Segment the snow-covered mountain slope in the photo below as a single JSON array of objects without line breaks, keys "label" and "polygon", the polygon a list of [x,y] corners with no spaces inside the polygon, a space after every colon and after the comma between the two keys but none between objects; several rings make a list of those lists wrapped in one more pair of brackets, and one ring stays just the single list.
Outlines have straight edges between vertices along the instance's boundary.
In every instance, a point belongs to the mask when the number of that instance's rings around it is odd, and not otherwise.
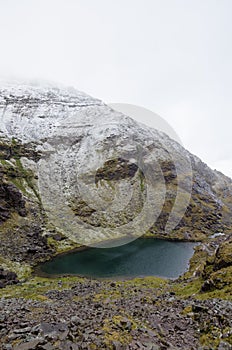
[{"label": "snow-covered mountain slope", "polygon": [[[24,170],[34,172],[33,185],[41,206],[45,211],[47,220],[62,233],[78,243],[94,245],[101,241],[124,236],[129,240],[147,232],[174,238],[197,239],[218,231],[231,229],[232,185],[231,180],[222,174],[213,171],[179,144],[165,134],[137,122],[121,113],[117,112],[102,102],[76,90],[46,86],[18,84],[6,84],[0,88],[0,135],[2,142],[2,166],[10,165],[16,166],[19,159]],[[30,191],[25,191],[24,197],[30,198]],[[16,148],[18,153],[14,154]]]}]

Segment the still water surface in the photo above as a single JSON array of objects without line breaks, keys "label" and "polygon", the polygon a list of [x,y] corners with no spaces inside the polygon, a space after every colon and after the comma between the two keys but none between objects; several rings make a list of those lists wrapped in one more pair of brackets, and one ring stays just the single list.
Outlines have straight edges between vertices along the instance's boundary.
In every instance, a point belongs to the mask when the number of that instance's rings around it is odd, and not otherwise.
[{"label": "still water surface", "polygon": [[91,248],[81,251],[74,252],[64,255],[57,256],[52,260],[40,266],[40,270],[50,275],[56,275],[75,274],[80,276],[97,277],[95,278],[124,277],[157,276],[171,278],[175,278],[185,272],[188,267],[189,260],[193,254],[195,243],[179,242],[173,242],[156,239],[144,239],[140,238],[128,244],[112,248]]}]

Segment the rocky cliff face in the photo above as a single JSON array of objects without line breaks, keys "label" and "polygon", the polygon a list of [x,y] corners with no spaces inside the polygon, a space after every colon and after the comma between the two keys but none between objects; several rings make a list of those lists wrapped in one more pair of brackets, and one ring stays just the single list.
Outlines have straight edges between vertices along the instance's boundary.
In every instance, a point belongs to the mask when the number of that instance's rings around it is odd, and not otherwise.
[{"label": "rocky cliff face", "polygon": [[199,159],[188,152],[179,144],[161,132],[151,129],[112,109],[98,100],[72,89],[63,89],[47,86],[19,85],[9,84],[0,88],[0,193],[1,254],[4,258],[28,261],[51,254],[58,241],[67,246],[78,243],[94,245],[101,241],[123,236],[130,240],[144,233],[174,239],[200,240],[215,232],[231,230],[232,220],[232,180],[220,173],[213,171]]}]

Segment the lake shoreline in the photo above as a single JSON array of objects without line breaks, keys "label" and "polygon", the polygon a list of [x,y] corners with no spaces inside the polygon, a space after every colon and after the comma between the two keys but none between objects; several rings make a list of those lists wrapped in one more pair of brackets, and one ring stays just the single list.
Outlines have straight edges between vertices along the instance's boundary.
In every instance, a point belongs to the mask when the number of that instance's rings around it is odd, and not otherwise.
[{"label": "lake shoreline", "polygon": [[[102,248],[82,246],[59,254],[48,260],[39,264],[34,267],[33,276],[36,276],[48,278],[58,278],[72,276],[81,278],[105,280],[125,280],[137,278],[143,278],[147,276],[173,280],[179,277],[188,271],[191,258],[194,254],[195,249],[197,242],[185,242],[178,240],[167,240],[149,237],[156,241],[158,245],[150,245],[146,244],[147,238],[142,237],[137,240],[129,243],[130,247],[127,244],[111,248]],[[156,259],[156,264],[153,268],[155,269],[157,264],[160,265],[163,258],[163,263],[168,259],[167,252],[170,254],[170,248],[173,253],[173,259],[176,253],[177,259],[173,260],[174,267],[172,269],[167,267],[163,274],[163,265],[157,273],[153,273],[154,270],[148,271],[150,269],[146,267],[151,265],[151,262],[147,261],[143,261],[145,268],[145,270],[141,273],[139,265],[135,271],[128,272],[128,268],[130,269],[131,260],[129,261],[125,271],[121,275],[114,272],[115,268],[113,264],[113,272],[106,272],[105,267],[115,259],[115,253],[119,254],[119,259],[118,263],[125,269],[125,263],[124,258],[132,254],[132,259],[135,259],[134,263],[135,265],[138,259],[148,259],[143,256],[144,252]],[[80,253],[88,250],[87,259],[88,260],[79,262],[79,266],[82,266],[82,271],[89,262],[89,259],[95,261],[95,255],[93,254],[98,254],[96,259],[97,264],[103,264],[99,269],[99,271],[92,272],[95,268],[94,264],[90,267],[90,271],[86,271],[82,273],[69,271],[58,273],[54,272],[50,273],[43,270],[43,266],[54,266],[55,262],[60,263],[60,258],[65,257],[65,266],[67,265],[69,260],[72,259],[75,253]],[[162,241],[173,243],[191,243],[191,254],[188,248],[184,253],[176,251],[182,247],[178,247],[163,244]],[[164,256],[159,256],[159,248],[164,249]],[[164,274],[173,274],[176,269],[181,272],[174,276]],[[106,256],[107,261],[101,262],[102,257],[101,255]],[[182,260],[178,263],[174,262],[179,259],[179,253]],[[77,255],[75,261],[77,260],[83,258]],[[181,269],[188,263],[184,271]],[[105,275],[101,275],[101,271],[105,271]],[[116,263],[116,270],[119,268]],[[71,264],[71,269],[73,268],[73,264]],[[99,249],[98,253],[95,250]]]}]

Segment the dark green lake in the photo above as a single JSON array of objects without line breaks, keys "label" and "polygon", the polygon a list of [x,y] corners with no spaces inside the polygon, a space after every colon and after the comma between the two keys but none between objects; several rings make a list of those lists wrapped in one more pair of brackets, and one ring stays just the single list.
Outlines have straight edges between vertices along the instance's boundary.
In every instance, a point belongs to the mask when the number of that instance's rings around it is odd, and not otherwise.
[{"label": "dark green lake", "polygon": [[74,252],[64,255],[57,256],[52,260],[45,263],[40,266],[40,272],[52,275],[60,275],[71,274],[99,278],[120,277],[118,278],[129,277],[156,276],[171,278],[176,278],[187,270],[189,261],[193,254],[193,249],[196,243],[174,242],[155,239],[144,239],[140,238],[128,244],[112,248],[89,248],[85,250]]}]

